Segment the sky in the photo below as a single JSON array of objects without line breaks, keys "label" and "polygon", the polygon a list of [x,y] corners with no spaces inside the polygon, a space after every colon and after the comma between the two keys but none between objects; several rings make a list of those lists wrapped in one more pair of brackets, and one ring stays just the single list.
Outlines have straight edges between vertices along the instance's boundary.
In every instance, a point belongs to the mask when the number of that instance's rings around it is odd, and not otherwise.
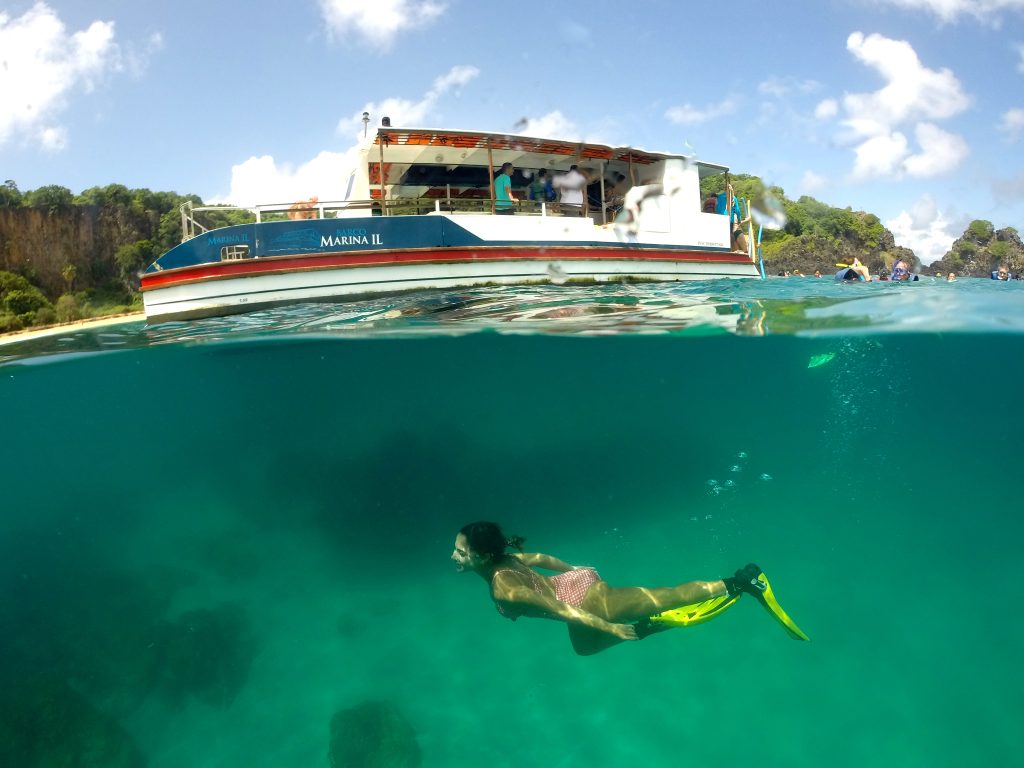
[{"label": "sky", "polygon": [[602,143],[693,155],[780,186],[791,200],[807,194],[830,205],[875,213],[926,264],[940,258],[974,218],[1024,231],[1024,0],[817,0],[782,2],[689,3],[676,0],[505,2],[489,0],[179,0],[175,3],[115,0],[0,0],[0,181],[12,179],[23,192],[54,183],[76,192],[113,183],[200,195],[206,202],[277,203],[317,196],[322,200],[341,199],[367,110],[375,127],[386,114],[397,127],[472,129]]}]

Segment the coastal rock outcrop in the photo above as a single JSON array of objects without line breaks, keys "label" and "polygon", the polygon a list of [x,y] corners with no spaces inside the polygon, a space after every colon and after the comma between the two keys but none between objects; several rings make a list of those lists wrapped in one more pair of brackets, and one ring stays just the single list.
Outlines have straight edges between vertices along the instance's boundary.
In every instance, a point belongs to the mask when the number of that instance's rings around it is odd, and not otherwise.
[{"label": "coastal rock outcrop", "polygon": [[941,260],[933,263],[929,269],[942,274],[953,272],[961,276],[986,277],[1001,264],[1005,264],[1014,275],[1024,273],[1024,245],[1016,229],[1009,227],[996,230],[990,222],[983,220],[975,220],[969,226],[962,236],[955,240],[948,251]]}]

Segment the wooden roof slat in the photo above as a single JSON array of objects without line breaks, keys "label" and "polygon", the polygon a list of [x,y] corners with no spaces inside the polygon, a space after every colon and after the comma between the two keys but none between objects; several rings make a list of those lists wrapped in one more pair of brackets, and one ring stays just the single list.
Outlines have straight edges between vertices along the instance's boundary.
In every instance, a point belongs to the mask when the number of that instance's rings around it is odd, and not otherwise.
[{"label": "wooden roof slat", "polygon": [[[431,147],[479,150],[505,151],[561,157],[577,157],[587,160],[599,160],[648,165],[667,158],[678,157],[683,155],[649,152],[629,147],[611,147],[599,144],[555,140],[495,133],[413,129],[399,129],[389,127],[378,129],[373,141],[374,145],[418,147],[422,148]],[[715,164],[701,163],[714,168]]]}]

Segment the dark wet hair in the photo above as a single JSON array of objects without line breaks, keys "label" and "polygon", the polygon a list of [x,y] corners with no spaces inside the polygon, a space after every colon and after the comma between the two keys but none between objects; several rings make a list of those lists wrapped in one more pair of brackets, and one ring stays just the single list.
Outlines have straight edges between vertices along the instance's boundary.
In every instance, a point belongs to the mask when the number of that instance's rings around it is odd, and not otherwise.
[{"label": "dark wet hair", "polygon": [[460,531],[466,538],[471,549],[479,555],[486,556],[496,562],[505,558],[507,549],[511,547],[521,551],[525,539],[519,536],[506,537],[499,526],[494,522],[480,521],[465,525]]}]

